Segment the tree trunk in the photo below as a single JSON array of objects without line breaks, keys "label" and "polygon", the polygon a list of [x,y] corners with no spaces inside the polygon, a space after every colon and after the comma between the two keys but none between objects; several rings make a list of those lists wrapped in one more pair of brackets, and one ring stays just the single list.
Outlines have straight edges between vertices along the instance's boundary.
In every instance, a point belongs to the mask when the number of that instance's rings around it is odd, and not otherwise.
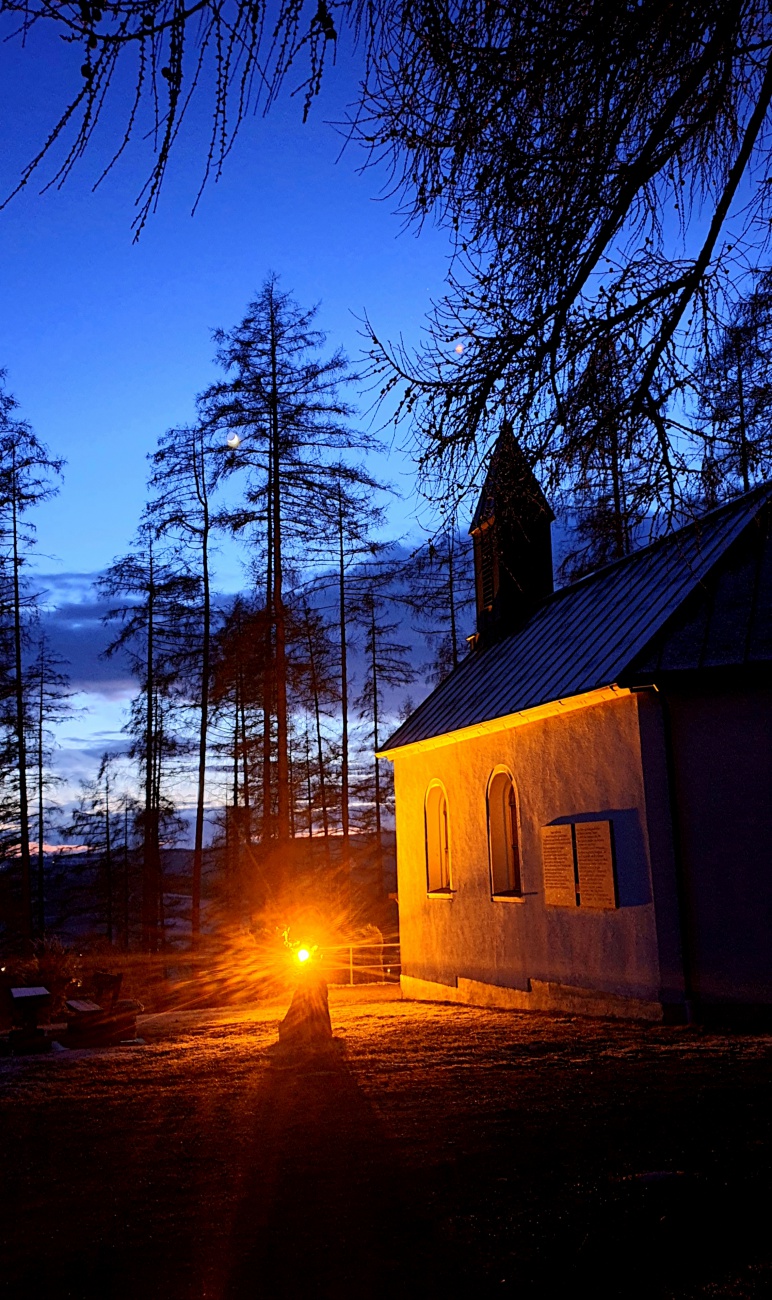
[{"label": "tree trunk", "polygon": [[348,887],[348,900],[350,904],[351,875],[350,856],[349,799],[349,738],[348,715],[348,680],[346,618],[345,563],[342,497],[339,491],[339,606],[341,678],[341,819],[342,839],[341,850],[343,871]]},{"label": "tree trunk", "polygon": [[289,813],[289,838],[294,838],[295,834],[295,797],[294,793],[295,779],[295,771],[291,741],[288,745],[288,791]]},{"label": "tree trunk", "polygon": [[45,664],[45,651],[44,644],[41,640],[40,659],[40,681],[38,707],[37,784],[38,822],[37,900],[37,926],[39,935],[43,937],[45,928],[45,890],[44,867],[44,776],[43,753],[44,703]]},{"label": "tree trunk", "polygon": [[208,710],[210,685],[211,633],[211,601],[208,545],[209,541],[210,525],[203,452],[202,446],[200,465],[197,469],[198,494],[203,513],[203,525],[201,533],[201,554],[203,589],[203,618],[202,641],[198,767],[198,779],[192,888],[192,908],[191,912],[192,936],[194,946],[199,942],[200,925],[203,855],[203,844],[208,726]]},{"label": "tree trunk", "polygon": [[749,491],[750,485],[749,462],[744,388],[743,365],[739,331],[735,335],[735,347],[737,366],[739,428],[740,434],[740,468],[744,492]]},{"label": "tree trunk", "polygon": [[21,866],[21,927],[23,938],[31,939],[33,928],[29,819],[25,725],[20,579],[19,573],[21,561],[19,552],[17,483],[16,474],[16,455],[13,451],[12,508],[13,589],[15,673],[15,701],[17,744],[17,762],[19,793],[20,862]]},{"label": "tree trunk", "polygon": [[113,939],[113,879],[111,845],[110,802],[109,777],[106,773],[105,780],[105,856],[107,899],[107,934],[108,942],[112,947]]},{"label": "tree trunk", "polygon": [[[371,610],[372,686],[373,694],[373,727],[374,749],[376,755],[379,745],[378,675],[377,664],[377,635],[375,613],[375,604],[374,599]],[[374,763],[374,786],[376,825],[376,838],[378,859],[379,865],[382,864],[383,853],[382,836],[380,773],[379,760],[375,756]]]},{"label": "tree trunk", "polygon": [[161,950],[165,949],[166,942],[165,923],[165,895],[163,870],[160,852],[160,819],[163,745],[164,744],[162,707],[158,694],[156,694],[155,705],[154,773],[153,799],[154,803],[154,812],[153,825],[157,867],[158,933]]},{"label": "tree trunk", "polygon": [[459,666],[456,605],[454,582],[454,535],[452,531],[448,534],[448,586],[452,663],[454,669]]},{"label": "tree trunk", "polygon": [[329,821],[327,803],[325,771],[322,734],[318,676],[308,606],[305,606],[305,617],[314,710],[321,811],[326,855],[329,863]]},{"label": "tree trunk", "polygon": [[282,533],[280,477],[280,433],[278,405],[276,339],[275,326],[272,318],[271,327],[271,356],[272,378],[271,403],[271,434],[273,465],[273,519],[275,662],[277,740],[277,836],[280,841],[287,841],[291,836],[288,752],[287,674],[286,651],[286,622],[283,598]]},{"label": "tree trunk", "polygon": [[308,829],[309,841],[313,840],[313,798],[311,772],[310,749],[308,730],[306,726],[305,739],[306,783],[307,791]]},{"label": "tree trunk", "polygon": [[149,553],[146,697],[145,752],[145,799],[143,835],[142,924],[142,946],[145,951],[156,952],[158,939],[158,907],[159,901],[158,886],[159,866],[157,820],[155,816],[154,791],[154,702],[155,692],[154,663],[155,648],[154,641],[154,558],[150,541]]},{"label": "tree trunk", "polygon": [[124,951],[129,952],[129,929],[130,897],[129,872],[129,821],[128,802],[126,802],[124,810],[124,870],[123,893],[123,941]]},{"label": "tree trunk", "polygon": [[264,662],[263,679],[263,744],[262,767],[262,840],[269,841],[273,833],[272,782],[271,777],[271,722],[274,696],[272,667],[273,653],[272,624],[274,604],[273,586],[274,582],[273,559],[273,454],[268,456],[267,509],[267,542]]},{"label": "tree trunk", "polygon": [[[237,685],[240,703],[241,746],[242,766],[242,776],[243,806],[247,809],[251,807],[250,788],[249,758],[247,747],[245,692],[242,674],[239,673]],[[250,817],[246,815],[246,822],[250,824]]]},{"label": "tree trunk", "polygon": [[236,808],[239,804],[239,693],[239,686],[237,679],[235,697],[235,711],[233,741],[233,782],[232,791],[233,807]]},{"label": "tree trunk", "polygon": [[340,642],[341,696],[341,818],[344,862],[348,865],[349,841],[349,761],[348,722],[348,681],[347,658],[344,539],[342,497],[339,492],[338,524],[339,528],[339,612]]}]

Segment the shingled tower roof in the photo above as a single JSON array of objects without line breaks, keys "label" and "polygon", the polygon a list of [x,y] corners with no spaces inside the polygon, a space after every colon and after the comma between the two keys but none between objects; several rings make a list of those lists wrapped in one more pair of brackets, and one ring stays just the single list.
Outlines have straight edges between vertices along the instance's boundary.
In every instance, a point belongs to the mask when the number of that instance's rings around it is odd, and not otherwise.
[{"label": "shingled tower roof", "polygon": [[497,508],[508,507],[513,499],[530,503],[538,512],[547,516],[550,522],[554,521],[555,516],[527,459],[514,436],[511,424],[505,420],[493,450],[488,469],[469,530],[472,534],[483,525],[496,517]]}]

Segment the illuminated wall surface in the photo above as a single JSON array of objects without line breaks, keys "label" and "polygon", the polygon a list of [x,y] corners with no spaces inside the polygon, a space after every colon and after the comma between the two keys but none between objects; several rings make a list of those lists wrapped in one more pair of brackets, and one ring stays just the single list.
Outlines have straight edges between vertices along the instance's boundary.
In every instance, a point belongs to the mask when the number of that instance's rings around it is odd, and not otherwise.
[{"label": "illuminated wall surface", "polygon": [[[772,901],[769,849],[772,836],[772,693],[763,687],[670,691],[666,705],[671,721],[671,762],[667,758],[664,696],[659,692],[643,691],[512,726],[495,734],[442,739],[431,748],[409,747],[394,752],[400,919],[404,986],[408,995],[538,1009],[559,1008],[660,1017],[667,1006],[675,1018],[686,1000],[772,1003],[772,947],[767,940]],[[519,890],[493,895],[486,790],[496,768],[512,771],[517,791]],[[600,844],[595,882],[587,875],[585,892],[556,906],[545,893],[544,828],[580,826],[594,822],[595,831],[546,832],[559,842]],[[443,802],[426,794],[434,782],[446,792],[450,887],[428,891],[426,854],[427,816]],[[613,847],[613,893],[603,893],[603,822]]]}]

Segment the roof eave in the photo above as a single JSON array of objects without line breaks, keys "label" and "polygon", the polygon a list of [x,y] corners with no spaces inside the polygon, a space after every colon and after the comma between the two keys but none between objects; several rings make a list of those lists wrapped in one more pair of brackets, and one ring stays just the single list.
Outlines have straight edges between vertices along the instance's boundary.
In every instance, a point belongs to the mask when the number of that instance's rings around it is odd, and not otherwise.
[{"label": "roof eave", "polygon": [[376,758],[393,760],[396,755],[408,752],[425,752],[480,736],[491,735],[550,717],[563,715],[613,700],[617,700],[635,694],[633,689],[614,683],[590,691],[548,702],[498,718],[479,722],[463,728],[377,751]]}]

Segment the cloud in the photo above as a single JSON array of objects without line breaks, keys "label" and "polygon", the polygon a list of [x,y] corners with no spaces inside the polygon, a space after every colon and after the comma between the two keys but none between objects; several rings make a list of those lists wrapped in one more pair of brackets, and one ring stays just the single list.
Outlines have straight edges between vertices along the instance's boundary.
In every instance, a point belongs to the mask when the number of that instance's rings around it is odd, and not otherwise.
[{"label": "cloud", "polygon": [[41,625],[54,651],[65,661],[72,689],[111,700],[127,700],[136,692],[136,684],[130,672],[126,655],[120,652],[109,659],[103,656],[116,632],[114,626],[105,626],[103,620],[113,603],[99,596],[95,584],[98,573],[58,573],[35,575],[35,588],[44,591],[41,616]]}]

